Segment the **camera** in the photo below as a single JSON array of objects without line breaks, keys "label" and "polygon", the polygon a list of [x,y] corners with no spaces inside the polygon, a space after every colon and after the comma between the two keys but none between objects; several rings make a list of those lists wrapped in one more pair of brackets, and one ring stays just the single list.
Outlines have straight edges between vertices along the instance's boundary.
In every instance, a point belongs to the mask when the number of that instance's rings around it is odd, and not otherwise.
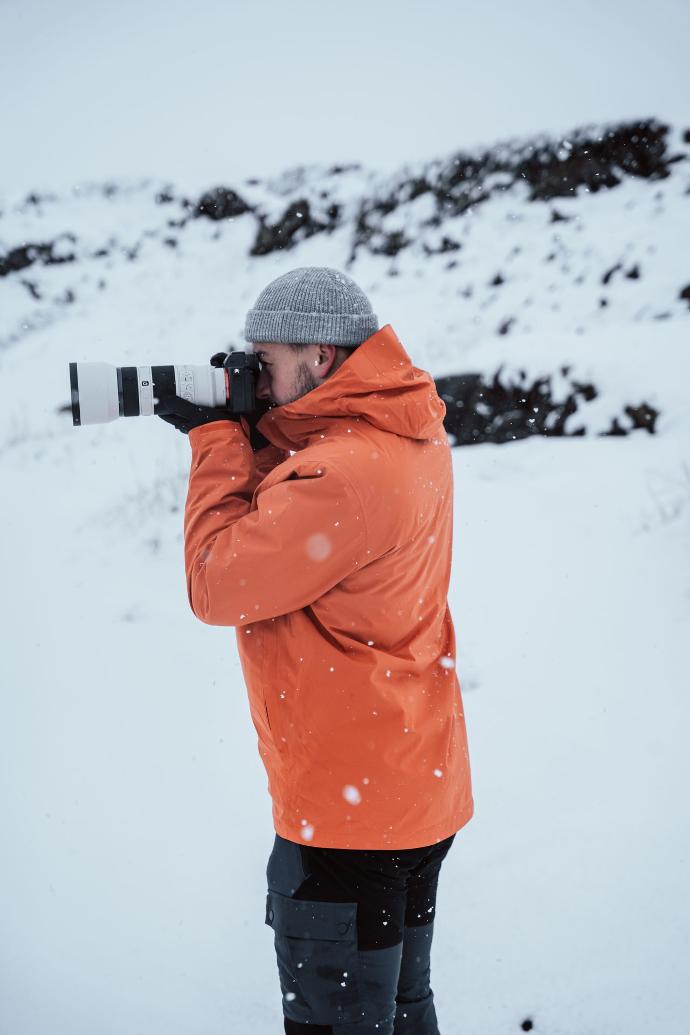
[{"label": "camera", "polygon": [[251,353],[233,352],[226,356],[222,366],[180,365],[134,366],[118,367],[102,362],[73,362],[69,364],[73,426],[111,422],[119,417],[155,415],[160,402],[177,395],[196,404],[211,407],[226,407],[234,414],[248,414],[256,409],[255,387],[260,368],[258,358]]}]

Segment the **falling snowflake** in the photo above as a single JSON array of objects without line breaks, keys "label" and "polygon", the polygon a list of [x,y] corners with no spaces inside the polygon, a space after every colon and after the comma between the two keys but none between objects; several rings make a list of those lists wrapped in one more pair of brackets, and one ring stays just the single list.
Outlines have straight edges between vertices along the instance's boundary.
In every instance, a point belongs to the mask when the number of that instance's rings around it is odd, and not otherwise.
[{"label": "falling snowflake", "polygon": [[330,539],[324,533],[315,533],[308,538],[305,545],[305,549],[308,556],[312,561],[320,562],[326,559],[332,553],[332,544]]},{"label": "falling snowflake", "polygon": [[355,785],[345,785],[342,790],[342,795],[350,804],[357,805],[361,802],[362,798],[360,791]]}]

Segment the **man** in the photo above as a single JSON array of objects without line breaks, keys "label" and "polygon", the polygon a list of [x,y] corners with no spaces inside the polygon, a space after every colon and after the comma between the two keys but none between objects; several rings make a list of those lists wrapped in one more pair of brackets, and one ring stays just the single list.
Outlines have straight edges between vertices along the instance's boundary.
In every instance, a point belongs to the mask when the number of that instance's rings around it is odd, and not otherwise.
[{"label": "man", "polygon": [[328,268],[308,267],[291,271],[269,284],[247,316],[245,335],[262,364],[256,395],[273,405],[252,428],[225,412],[176,400],[165,419],[189,433],[192,459],[184,528],[188,595],[194,614],[208,624],[235,627],[260,753],[268,774],[276,836],[269,862],[266,921],[274,929],[286,1033],[318,1035],[437,1035],[438,1027],[428,975],[438,873],[456,832],[472,817],[473,805],[462,702],[455,670],[455,638],[447,601],[451,554],[453,488],[450,452],[442,421],[445,410],[429,375],[414,367],[390,325],[380,327],[367,297],[348,276]]}]

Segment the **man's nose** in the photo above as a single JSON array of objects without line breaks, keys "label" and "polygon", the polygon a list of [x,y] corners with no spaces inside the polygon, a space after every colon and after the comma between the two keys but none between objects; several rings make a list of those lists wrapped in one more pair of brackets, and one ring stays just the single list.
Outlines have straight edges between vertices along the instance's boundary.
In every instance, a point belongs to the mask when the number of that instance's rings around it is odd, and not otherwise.
[{"label": "man's nose", "polygon": [[264,370],[262,369],[257,380],[256,397],[262,399],[270,399],[270,395],[268,383],[268,378]]}]

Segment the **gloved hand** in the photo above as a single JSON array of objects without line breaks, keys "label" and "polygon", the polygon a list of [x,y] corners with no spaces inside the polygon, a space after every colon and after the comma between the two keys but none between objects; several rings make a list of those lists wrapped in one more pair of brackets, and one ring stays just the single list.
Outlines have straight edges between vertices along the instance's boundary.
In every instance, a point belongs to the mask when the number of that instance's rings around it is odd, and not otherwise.
[{"label": "gloved hand", "polygon": [[219,421],[230,421],[239,422],[239,415],[234,415],[224,407],[207,407],[196,404],[175,395],[157,404],[155,413],[163,420],[175,427],[184,434],[188,434],[191,429],[209,423]]}]

